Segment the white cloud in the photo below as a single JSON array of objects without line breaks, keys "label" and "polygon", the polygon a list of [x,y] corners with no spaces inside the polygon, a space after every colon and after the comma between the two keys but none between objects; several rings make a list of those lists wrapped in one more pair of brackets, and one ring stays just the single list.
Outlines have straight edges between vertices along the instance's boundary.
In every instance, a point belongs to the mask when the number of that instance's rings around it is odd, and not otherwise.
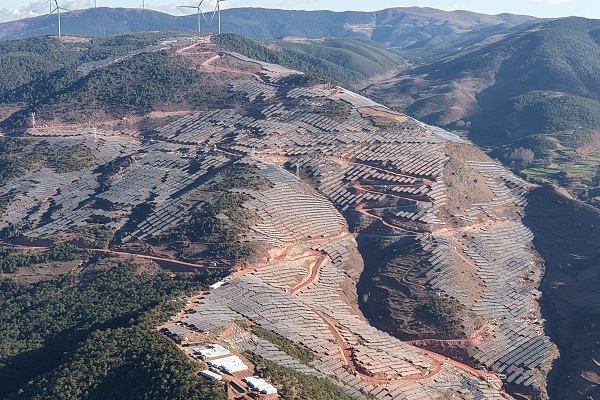
[{"label": "white cloud", "polygon": [[0,8],[0,22],[4,22],[12,20],[36,16],[44,13],[49,11],[49,7],[45,0],[39,0],[17,8]]},{"label": "white cloud", "polygon": [[[38,0],[17,8],[0,8],[0,22],[4,22],[19,19],[33,17],[46,14],[50,11],[50,3],[46,0]],[[69,10],[74,10],[78,9],[89,8],[93,6],[93,0],[58,0],[58,4],[62,7]]]},{"label": "white cloud", "polygon": [[[154,10],[174,15],[187,15],[195,13],[195,10],[188,8],[180,8],[179,6],[185,5],[186,6],[192,6],[196,7],[198,4],[198,0],[182,0],[166,4],[156,4],[152,1],[146,0],[146,9]],[[216,0],[205,0],[201,6],[201,10],[205,13],[211,14],[216,5]],[[236,6],[230,1],[224,1],[220,5],[221,9],[233,8]]]},{"label": "white cloud", "polygon": [[536,0],[537,3],[552,5],[560,5],[567,4],[571,3],[571,0]]},{"label": "white cloud", "polygon": [[[20,19],[43,15],[49,13],[49,5],[47,0],[36,0],[26,5],[16,8],[0,8],[0,23]],[[194,13],[195,10],[177,7],[182,5],[197,6],[199,0],[176,0],[166,4],[161,4],[161,0],[145,0],[145,8],[180,16]],[[76,10],[90,8],[94,6],[94,0],[57,0],[60,6],[69,10]],[[201,8],[203,12],[211,14],[214,9],[216,4],[216,0],[205,0]],[[228,0],[221,3],[221,9],[234,8],[235,2]],[[103,0],[97,0],[98,7],[103,6]],[[129,2],[128,6],[135,7],[135,2]],[[137,0],[138,5],[141,9],[142,0]]]}]

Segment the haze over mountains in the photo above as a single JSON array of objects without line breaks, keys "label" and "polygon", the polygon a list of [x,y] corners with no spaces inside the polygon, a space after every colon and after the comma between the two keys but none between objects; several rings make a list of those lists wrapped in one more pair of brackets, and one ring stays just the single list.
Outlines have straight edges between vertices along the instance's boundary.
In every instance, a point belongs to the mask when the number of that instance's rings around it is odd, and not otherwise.
[{"label": "haze over mountains", "polygon": [[[383,42],[402,47],[437,36],[456,37],[461,34],[501,25],[505,28],[535,19],[531,17],[505,14],[494,16],[463,11],[447,12],[429,8],[411,7],[413,8],[396,8],[372,12],[295,11],[253,8],[222,10],[223,32],[234,33],[253,38],[278,38],[289,36],[310,38],[333,37],[368,37],[377,42]],[[115,8],[97,8],[70,12],[62,15],[63,33],[88,36],[148,31],[180,31],[193,32],[197,31],[197,21],[195,15],[179,17],[150,10]],[[11,39],[52,34],[56,33],[56,15],[48,15],[0,24],[0,39]]]}]

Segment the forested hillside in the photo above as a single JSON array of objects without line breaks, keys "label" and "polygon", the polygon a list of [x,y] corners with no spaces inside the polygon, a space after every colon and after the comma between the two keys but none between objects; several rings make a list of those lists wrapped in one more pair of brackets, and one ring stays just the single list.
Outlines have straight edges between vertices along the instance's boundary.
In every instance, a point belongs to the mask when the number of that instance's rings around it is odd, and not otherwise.
[{"label": "forested hillside", "polygon": [[402,57],[383,46],[366,39],[344,39],[301,40],[284,40],[273,43],[284,52],[295,58],[328,71],[331,76],[336,76],[350,86],[379,74],[385,73],[391,70],[405,68],[406,64]]},{"label": "forested hillside", "polygon": [[[48,37],[40,37],[23,40],[5,41],[0,41],[0,96],[4,97],[6,93],[32,81],[44,78],[56,71],[83,63],[120,55],[155,42],[166,35],[162,33],[144,33],[142,34],[128,35],[109,37],[99,37],[87,40],[83,38],[74,42],[70,41],[60,41],[56,38]],[[36,91],[40,88],[34,88],[30,91]]]},{"label": "forested hillside", "polygon": [[196,367],[163,335],[151,329],[159,322],[166,320],[179,304],[170,301],[188,293],[199,291],[218,277],[204,274],[170,276],[163,272],[143,270],[133,262],[116,262],[105,260],[96,260],[88,263],[81,272],[74,272],[34,284],[19,283],[11,279],[0,280],[0,299],[3,305],[0,314],[0,397],[14,399],[52,398],[57,399],[110,399],[168,398],[177,399],[215,399],[226,398],[222,390],[196,375]]},{"label": "forested hillside", "polygon": [[25,127],[29,122],[29,114],[35,111],[39,119],[75,122],[87,121],[108,117],[115,118],[172,107],[197,108],[204,103],[224,103],[232,104],[226,86],[213,77],[186,67],[183,61],[164,53],[149,53],[140,55],[84,76],[71,69],[63,70],[14,92],[5,97],[6,103],[25,103],[31,105],[23,111],[15,114],[3,124],[8,127]]},{"label": "forested hillside", "polygon": [[[398,98],[393,105],[406,108],[415,115],[442,126],[460,126],[461,121],[480,125],[489,120],[488,115],[500,106],[505,106],[504,114],[511,109],[516,97],[537,91],[551,91],[600,100],[600,79],[595,72],[600,67],[600,47],[596,38],[600,22],[578,18],[572,18],[542,23],[513,34],[500,41],[464,55],[454,56],[435,63],[417,67],[399,74],[395,82],[382,82],[381,87],[370,88],[374,94],[393,100],[392,94],[397,94]],[[508,143],[507,133],[512,133],[511,129],[492,120],[489,125],[496,128],[495,132],[477,132],[472,135],[474,140],[483,134],[494,137],[495,143]],[[559,129],[555,119],[550,126],[546,120],[535,119],[528,129],[546,132]],[[471,100],[452,104],[453,96],[462,101],[461,94]]]},{"label": "forested hillside", "polygon": [[401,56],[383,46],[366,39],[344,39],[302,40],[287,39],[275,41],[254,41],[239,35],[231,34],[224,34],[213,38],[215,42],[230,50],[235,51],[255,59],[281,65],[304,72],[310,79],[319,79],[349,87],[355,87],[365,80],[379,74],[403,67],[406,63]]},{"label": "forested hillside", "polygon": [[[180,56],[166,51],[141,53],[87,73],[76,68],[83,64],[118,56],[155,44],[158,40],[169,37],[169,33],[145,33],[130,35],[61,41],[51,37],[23,39],[0,43],[4,51],[2,57],[7,63],[0,66],[4,71],[2,78],[6,83],[0,87],[0,111],[4,110],[0,128],[10,130],[28,128],[32,122],[30,114],[35,113],[38,121],[52,121],[64,123],[82,123],[145,114],[153,111],[201,109],[207,105],[228,107],[238,105],[242,98],[235,95],[223,81],[210,74],[203,73],[201,68],[194,68]],[[293,44],[288,42],[260,43],[231,33],[212,38],[215,43],[227,49],[264,61],[282,65],[305,72],[307,78],[351,87],[373,76],[395,69],[405,63],[400,56],[366,39],[333,40],[304,44]]]}]

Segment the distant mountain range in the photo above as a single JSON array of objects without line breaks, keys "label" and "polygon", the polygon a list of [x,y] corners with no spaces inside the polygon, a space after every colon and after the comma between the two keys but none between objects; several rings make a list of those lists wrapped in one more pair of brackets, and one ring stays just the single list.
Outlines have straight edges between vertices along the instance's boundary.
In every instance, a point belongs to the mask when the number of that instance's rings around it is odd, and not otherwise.
[{"label": "distant mountain range", "polygon": [[[464,48],[437,61],[403,71],[395,77],[371,88],[376,95],[420,118],[437,125],[457,127],[457,123],[471,121],[495,136],[498,143],[507,143],[531,134],[552,132],[573,127],[560,123],[550,115],[544,116],[531,114],[527,121],[521,120],[519,103],[527,104],[538,102],[558,107],[557,97],[563,98],[562,103],[572,103],[573,99],[566,101],[563,94],[596,101],[600,100],[600,21],[581,18],[566,18],[522,26],[517,29],[493,36],[471,48]],[[579,121],[579,125],[598,122],[586,118]],[[567,118],[566,110],[562,110],[560,118]],[[493,121],[494,127],[482,120]],[[528,100],[522,96],[529,92]]]},{"label": "distant mountain range", "polygon": [[[254,8],[241,8],[222,11],[222,32],[234,33],[253,38],[279,38],[290,36],[309,38],[332,37],[340,38],[355,37],[369,38],[380,43],[387,43],[395,47],[401,47],[425,45],[432,46],[435,37],[443,37],[449,40],[456,39],[463,35],[479,31],[486,32],[494,27],[506,28],[534,20],[533,17],[505,14],[493,16],[465,11],[443,11],[430,8],[411,7],[407,8],[395,8],[372,12],[297,11]],[[150,31],[178,31],[195,32],[197,28],[196,15],[178,17],[151,10],[116,8],[96,8],[75,11],[62,14],[62,26],[64,34],[83,35],[87,36]],[[0,24],[0,39],[11,39],[55,34],[57,30],[57,15],[47,15]],[[206,28],[216,29],[216,22]]]},{"label": "distant mountain range", "polygon": [[[510,165],[522,169],[524,174],[538,182],[557,182],[593,205],[600,206],[600,36],[600,21],[573,17],[524,24],[490,36],[483,40],[450,52],[437,52],[437,60],[419,62],[392,77],[388,76],[369,86],[364,92],[388,105],[431,124],[465,132],[473,142],[489,150],[495,149],[491,154]],[[517,161],[526,153],[518,149],[526,149],[529,159],[524,162]]]}]

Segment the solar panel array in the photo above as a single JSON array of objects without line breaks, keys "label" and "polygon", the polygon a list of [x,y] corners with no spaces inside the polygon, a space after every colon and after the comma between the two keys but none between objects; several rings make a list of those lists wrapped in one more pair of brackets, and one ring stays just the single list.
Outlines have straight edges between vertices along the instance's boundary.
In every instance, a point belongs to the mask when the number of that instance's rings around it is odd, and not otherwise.
[{"label": "solar panel array", "polygon": [[[159,128],[151,141],[141,141],[136,130],[115,131],[88,128],[30,130],[30,134],[54,152],[77,143],[87,147],[99,165],[61,174],[46,168],[12,180],[0,188],[0,198],[6,204],[1,214],[0,229],[12,225],[26,225],[25,236],[39,238],[101,222],[116,230],[127,228],[122,241],[142,241],[161,234],[186,221],[198,207],[210,200],[216,172],[238,161],[254,167],[256,174],[271,183],[267,189],[234,189],[250,198],[242,206],[256,216],[243,240],[262,243],[323,258],[313,282],[305,282],[310,270],[305,262],[279,262],[233,280],[209,293],[182,321],[190,328],[209,333],[246,318],[314,351],[318,358],[308,366],[298,366],[273,345],[255,338],[251,341],[257,353],[284,365],[294,365],[306,373],[330,377],[355,398],[400,399],[432,399],[449,392],[465,399],[482,399],[500,395],[487,383],[445,362],[433,376],[427,377],[437,366],[423,352],[369,325],[357,312],[351,300],[357,294],[348,290],[359,277],[357,245],[343,216],[360,214],[361,221],[376,227],[386,237],[414,235],[429,255],[428,287],[457,299],[478,318],[464,317],[467,333],[475,331],[477,318],[494,327],[492,337],[477,346],[474,359],[507,375],[508,382],[539,387],[543,380],[542,371],[556,355],[555,347],[543,333],[536,302],[536,283],[524,284],[524,276],[540,276],[530,248],[533,235],[522,225],[518,212],[526,203],[527,184],[494,162],[468,161],[469,166],[483,174],[494,197],[492,201],[474,205],[456,217],[464,227],[485,220],[496,221],[496,226],[471,227],[467,235],[449,228],[442,234],[435,230],[446,225],[439,215],[447,203],[444,176],[447,142],[462,143],[459,138],[411,120],[377,125],[363,115],[365,109],[389,113],[382,105],[348,90],[324,84],[307,87],[285,86],[281,81],[300,72],[227,52],[241,61],[260,63],[262,70],[255,79],[236,79],[229,82],[230,90],[242,93],[249,103],[242,109],[217,109],[191,113]],[[462,257],[472,263],[479,292],[471,293],[460,279],[457,260]],[[374,379],[354,375],[347,366],[333,328],[352,352],[352,360]],[[345,105],[339,115],[328,114],[322,106],[333,101]],[[143,204],[148,206],[142,215],[134,215]],[[376,382],[376,377],[390,378],[384,383]],[[305,281],[295,293],[290,290]]]}]

